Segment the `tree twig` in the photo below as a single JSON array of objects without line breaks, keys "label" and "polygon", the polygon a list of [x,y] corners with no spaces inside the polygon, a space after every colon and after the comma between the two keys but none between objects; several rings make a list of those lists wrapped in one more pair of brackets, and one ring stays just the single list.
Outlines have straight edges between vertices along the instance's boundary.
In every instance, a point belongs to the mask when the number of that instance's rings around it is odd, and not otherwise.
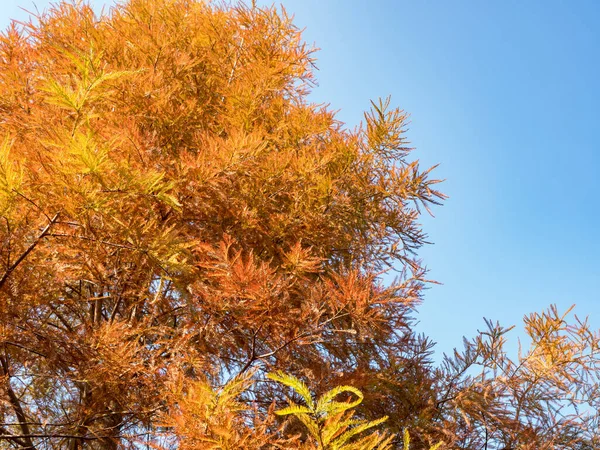
[{"label": "tree twig", "polygon": [[51,228],[57,221],[60,213],[56,213],[40,234],[20,256],[6,271],[0,280],[0,290],[6,282],[11,273],[15,270],[22,261],[34,250],[37,245],[48,233]]}]

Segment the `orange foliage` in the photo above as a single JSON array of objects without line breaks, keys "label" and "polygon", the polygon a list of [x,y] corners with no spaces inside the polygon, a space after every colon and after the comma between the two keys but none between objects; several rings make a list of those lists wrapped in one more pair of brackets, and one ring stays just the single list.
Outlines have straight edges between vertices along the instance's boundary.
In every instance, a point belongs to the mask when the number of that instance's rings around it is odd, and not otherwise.
[{"label": "orange foliage", "polygon": [[[13,23],[0,39],[0,174],[1,348],[7,394],[18,399],[4,403],[2,437],[9,445],[42,448],[132,448],[142,442],[158,446],[165,435],[159,427],[173,377],[219,383],[250,369],[300,371],[327,384],[331,374],[361,372],[355,355],[371,353],[370,342],[396,341],[395,330],[407,323],[406,313],[420,298],[423,270],[412,254],[425,240],[417,222],[419,207],[443,198],[410,155],[402,133],[406,116],[384,102],[374,103],[361,129],[346,131],[328,108],[306,101],[312,81],[312,54],[283,10],[242,5],[228,6],[189,0],[130,0],[99,17],[84,3],[59,3],[27,24]],[[408,269],[392,286],[382,286],[378,276],[394,264]],[[253,394],[259,406],[271,403],[272,387],[257,385]]]}]

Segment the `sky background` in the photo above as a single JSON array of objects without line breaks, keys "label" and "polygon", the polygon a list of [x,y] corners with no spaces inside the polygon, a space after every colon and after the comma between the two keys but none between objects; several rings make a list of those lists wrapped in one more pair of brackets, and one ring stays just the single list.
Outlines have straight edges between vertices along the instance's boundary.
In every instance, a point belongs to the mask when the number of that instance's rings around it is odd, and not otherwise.
[{"label": "sky background", "polygon": [[[508,335],[515,351],[524,315],[557,304],[560,312],[577,303],[575,313],[581,317],[590,316],[591,325],[600,328],[600,236],[599,232],[600,162],[599,142],[600,122],[600,3],[596,1],[510,0],[499,2],[427,0],[289,0],[282,3],[304,33],[305,41],[318,46],[316,75],[319,85],[312,94],[313,101],[329,103],[350,128],[358,124],[371,99],[392,95],[392,103],[411,114],[407,135],[423,168],[440,163],[433,175],[446,180],[440,187],[449,197],[443,207],[434,208],[435,218],[424,217],[422,221],[432,243],[419,253],[430,270],[429,277],[443,283],[429,288],[419,309],[417,330],[436,340],[438,356],[462,344],[462,336],[472,337],[485,326],[483,317],[518,327]],[[27,16],[18,6],[35,11],[32,0],[0,0],[0,28],[6,28],[9,18],[23,19]],[[50,2],[38,0],[34,3],[42,11]],[[113,1],[94,0],[98,8]]]}]

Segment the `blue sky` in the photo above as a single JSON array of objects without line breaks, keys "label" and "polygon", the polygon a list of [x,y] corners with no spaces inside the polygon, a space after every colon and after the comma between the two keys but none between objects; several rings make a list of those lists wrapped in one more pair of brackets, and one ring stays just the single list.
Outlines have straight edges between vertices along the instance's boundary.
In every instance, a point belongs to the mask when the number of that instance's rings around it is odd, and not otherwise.
[{"label": "blue sky", "polygon": [[[484,327],[483,316],[517,328],[511,335],[516,343],[524,314],[542,310],[553,302],[563,311],[575,302],[578,316],[589,315],[592,325],[600,328],[600,238],[598,233],[600,181],[600,157],[597,129],[600,119],[600,65],[597,48],[600,43],[600,3],[593,1],[539,0],[492,2],[468,1],[340,0],[291,0],[282,2],[300,28],[306,28],[304,38],[322,49],[316,54],[319,85],[311,96],[317,102],[327,102],[351,128],[359,122],[371,99],[392,95],[392,103],[412,114],[407,136],[424,167],[440,163],[435,176],[446,179],[441,189],[450,196],[443,207],[434,209],[436,217],[422,220],[433,244],[420,251],[433,279],[443,283],[428,290],[418,315],[418,329],[437,341],[440,354],[461,345],[462,335],[471,336]],[[1,0],[0,26],[5,29],[9,17],[25,18],[17,5],[32,9],[32,0]],[[48,0],[35,1],[40,11],[47,6]],[[93,5],[112,4],[96,0]]]}]

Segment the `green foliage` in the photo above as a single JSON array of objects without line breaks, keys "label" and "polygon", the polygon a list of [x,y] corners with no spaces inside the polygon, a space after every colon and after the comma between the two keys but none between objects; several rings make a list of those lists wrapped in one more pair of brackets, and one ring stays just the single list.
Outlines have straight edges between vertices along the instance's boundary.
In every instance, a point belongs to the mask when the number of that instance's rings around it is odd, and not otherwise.
[{"label": "green foliage", "polygon": [[[403,433],[403,450],[410,450],[410,436],[409,432],[406,428]],[[438,442],[438,443],[432,446],[429,450],[436,450],[440,448],[443,444],[443,442]]]},{"label": "green foliage", "polygon": [[[349,411],[361,403],[364,397],[361,391],[351,386],[338,386],[325,393],[315,402],[309,389],[302,381],[295,377],[281,372],[268,374],[268,378],[291,388],[301,397],[306,405],[298,405],[290,399],[288,407],[275,411],[275,414],[282,416],[293,415],[304,424],[317,449],[322,450],[383,450],[390,449],[393,436],[386,434],[374,433],[364,436],[358,436],[366,431],[385,422],[389,418],[385,417],[370,421],[366,420],[354,419],[355,411]],[[343,402],[334,400],[344,394],[350,394],[356,396],[356,400]]]},{"label": "green foliage", "polygon": [[[268,378],[293,389],[303,399],[304,405],[300,405],[288,398],[289,406],[275,411],[276,416],[295,416],[306,428],[316,450],[385,450],[393,448],[395,435],[374,432],[365,436],[359,436],[370,429],[380,425],[388,420],[387,416],[374,420],[354,419],[355,411],[350,411],[362,403],[364,396],[360,390],[351,386],[338,386],[326,392],[315,401],[311,392],[303,381],[293,376],[280,372],[267,374]],[[410,450],[410,435],[408,429],[404,429],[403,436],[403,450]],[[429,450],[437,450],[442,447],[443,441],[431,446]],[[336,401],[335,399],[344,394],[349,394],[347,401]],[[356,396],[356,400],[350,400],[351,396]]]}]

